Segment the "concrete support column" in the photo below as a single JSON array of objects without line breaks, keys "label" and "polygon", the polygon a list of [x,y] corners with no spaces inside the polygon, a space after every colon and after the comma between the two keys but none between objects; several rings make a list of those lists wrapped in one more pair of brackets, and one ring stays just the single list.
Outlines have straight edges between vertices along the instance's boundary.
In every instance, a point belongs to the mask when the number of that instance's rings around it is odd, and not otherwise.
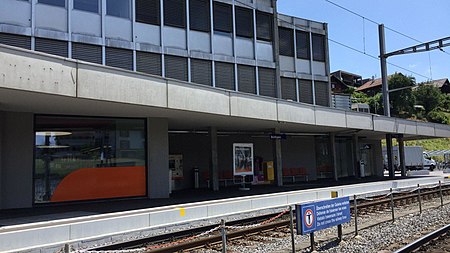
[{"label": "concrete support column", "polygon": [[394,179],[395,177],[395,173],[393,165],[392,152],[392,135],[390,134],[386,134],[386,138],[387,148],[386,150],[387,154],[389,177],[389,178]]},{"label": "concrete support column", "polygon": [[218,191],[219,189],[219,177],[218,156],[218,145],[217,132],[217,128],[215,127],[210,127],[209,129],[210,143],[210,169],[209,167],[210,173],[210,178],[211,186],[213,191]]},{"label": "concrete support column", "polygon": [[361,154],[360,153],[359,140],[357,135],[353,135],[352,138],[353,155],[354,161],[353,160],[354,166],[354,173],[355,177],[360,178],[361,176],[360,167],[360,163],[361,157],[360,159]]},{"label": "concrete support column", "polygon": [[[282,139],[277,138],[273,140],[273,149],[272,147],[274,165],[276,185],[278,186],[282,186],[283,184],[282,159],[281,140]],[[280,134],[280,130],[278,129],[274,129],[274,134]]]},{"label": "concrete support column", "polygon": [[331,157],[334,170],[334,180],[337,181],[338,181],[337,161],[336,156],[336,142],[335,135],[334,133],[330,133],[329,136],[330,139]]},{"label": "concrete support column", "polygon": [[3,116],[1,120],[3,134],[1,135],[2,147],[2,153],[1,174],[0,178],[2,191],[0,197],[2,205],[0,209],[27,208],[32,206],[33,198],[33,168],[34,160],[33,156],[35,135],[33,131],[34,127],[34,116],[32,113],[10,112],[4,112]]},{"label": "concrete support column", "polygon": [[2,111],[0,111],[0,211],[1,210],[3,205],[2,200],[3,198],[1,197],[2,195],[2,190],[3,184],[2,185],[3,178],[2,171],[3,166],[2,163],[3,149],[2,151],[3,145],[3,132],[4,116]]},{"label": "concrete support column", "polygon": [[168,123],[167,119],[159,118],[148,118],[147,122],[147,193],[149,198],[169,198],[170,189],[169,164],[169,152],[168,129]]},{"label": "concrete support column", "polygon": [[405,156],[404,143],[403,135],[399,135],[397,138],[398,143],[399,147],[399,156],[400,162],[401,176],[404,177],[406,176]]}]

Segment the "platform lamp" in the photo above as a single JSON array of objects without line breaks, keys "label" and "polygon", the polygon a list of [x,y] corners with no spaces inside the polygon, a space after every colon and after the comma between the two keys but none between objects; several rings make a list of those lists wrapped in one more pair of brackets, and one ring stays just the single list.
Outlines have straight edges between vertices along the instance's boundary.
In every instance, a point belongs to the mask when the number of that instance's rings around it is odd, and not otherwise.
[{"label": "platform lamp", "polygon": [[45,191],[44,200],[49,201],[51,196],[50,172],[50,164],[52,151],[56,149],[67,148],[70,146],[64,145],[57,145],[57,137],[71,135],[71,132],[61,131],[40,131],[36,132],[36,136],[44,136],[44,145],[36,145],[36,148],[43,149],[44,156],[45,170],[44,176],[45,180]]}]

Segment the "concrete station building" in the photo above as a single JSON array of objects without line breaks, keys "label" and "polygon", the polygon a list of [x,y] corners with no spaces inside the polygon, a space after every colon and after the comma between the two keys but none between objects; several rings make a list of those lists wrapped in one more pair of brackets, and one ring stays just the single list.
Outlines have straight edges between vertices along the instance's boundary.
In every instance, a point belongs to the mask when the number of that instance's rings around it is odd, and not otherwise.
[{"label": "concrete station building", "polygon": [[[247,163],[252,164],[253,171],[247,180],[266,181],[279,185],[296,180],[338,179],[344,177],[383,176],[381,141],[389,133],[404,139],[450,137],[450,126],[418,122],[330,108],[331,101],[327,30],[327,24],[284,15],[277,13],[276,1],[264,0],[0,0],[0,123],[0,209],[26,208],[70,201],[86,201],[123,198],[169,198],[171,191],[210,186],[214,191],[234,181],[236,150],[247,147]],[[193,177],[198,168],[198,183]],[[274,168],[273,179],[270,172],[271,164]]]}]

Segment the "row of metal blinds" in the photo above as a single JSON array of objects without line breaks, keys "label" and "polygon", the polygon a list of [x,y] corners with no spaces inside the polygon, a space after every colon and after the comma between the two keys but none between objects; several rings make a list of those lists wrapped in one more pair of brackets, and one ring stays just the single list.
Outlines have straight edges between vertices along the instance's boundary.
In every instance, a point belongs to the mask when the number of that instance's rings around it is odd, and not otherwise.
[{"label": "row of metal blinds", "polygon": [[[279,51],[280,55],[294,57],[294,30],[282,27],[279,27]],[[308,32],[299,31],[295,31],[296,39],[295,44],[297,53],[296,57],[302,59],[311,59],[310,48],[310,36]],[[312,42],[313,60],[325,62],[325,36],[320,34],[312,34]]]},{"label": "row of metal blinds", "polygon": [[[314,92],[316,101],[316,105],[329,106],[329,89],[328,82],[315,81],[314,84],[315,90]],[[281,88],[282,98],[288,100],[297,101],[297,96],[296,79],[290,78],[281,78]],[[313,96],[312,81],[308,80],[302,80],[298,79],[298,87],[299,101],[304,103],[313,104]]]},{"label": "row of metal blinds", "polygon": [[30,50],[31,48],[31,38],[27,36],[16,35],[4,33],[0,33],[0,44],[3,44],[11,46],[18,47]]}]

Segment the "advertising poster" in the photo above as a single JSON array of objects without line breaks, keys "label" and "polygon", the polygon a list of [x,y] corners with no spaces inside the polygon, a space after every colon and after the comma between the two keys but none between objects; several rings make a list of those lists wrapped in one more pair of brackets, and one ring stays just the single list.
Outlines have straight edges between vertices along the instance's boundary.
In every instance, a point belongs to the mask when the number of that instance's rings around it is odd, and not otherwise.
[{"label": "advertising poster", "polygon": [[233,144],[233,158],[234,162],[233,173],[236,176],[249,175],[253,175],[254,168],[253,157],[253,144],[249,143],[237,143]]}]

